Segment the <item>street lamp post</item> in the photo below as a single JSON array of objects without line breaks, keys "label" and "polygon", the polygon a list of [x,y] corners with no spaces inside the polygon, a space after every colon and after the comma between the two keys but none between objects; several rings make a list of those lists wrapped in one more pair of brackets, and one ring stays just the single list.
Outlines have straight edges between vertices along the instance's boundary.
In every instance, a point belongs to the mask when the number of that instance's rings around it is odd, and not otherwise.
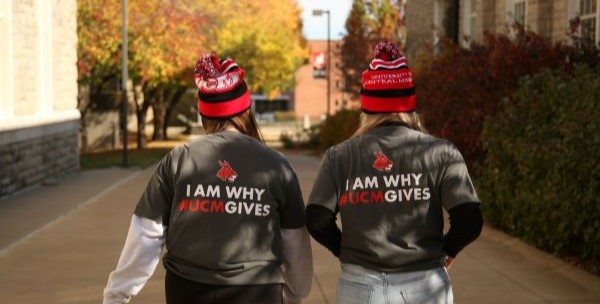
[{"label": "street lamp post", "polygon": [[326,77],[327,81],[327,100],[326,113],[326,117],[329,117],[330,113],[330,83],[331,71],[330,36],[330,11],[328,10],[316,9],[312,11],[313,16],[320,16],[323,14],[327,14],[327,55],[326,66],[327,72]]},{"label": "street lamp post", "polygon": [[128,72],[128,46],[127,23],[127,0],[122,0],[121,4],[122,12],[122,82],[121,119],[122,128],[123,136],[123,166],[128,168],[128,132],[127,128],[128,102],[127,92]]}]

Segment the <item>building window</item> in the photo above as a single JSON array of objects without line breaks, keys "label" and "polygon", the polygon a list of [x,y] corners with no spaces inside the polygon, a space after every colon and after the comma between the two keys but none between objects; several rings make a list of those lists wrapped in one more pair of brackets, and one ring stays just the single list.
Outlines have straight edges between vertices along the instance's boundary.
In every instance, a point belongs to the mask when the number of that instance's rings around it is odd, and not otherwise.
[{"label": "building window", "polygon": [[600,35],[599,31],[600,23],[600,0],[569,0],[568,15],[567,25],[575,32],[571,32],[581,38],[582,42],[586,42],[596,44],[600,41]]},{"label": "building window", "polygon": [[514,7],[514,23],[523,26],[525,25],[526,7],[526,2],[524,1],[518,1],[520,2],[515,2]]},{"label": "building window", "polygon": [[508,25],[511,26],[515,25],[524,26],[526,25],[527,17],[526,19],[527,13],[527,0],[508,0],[506,10],[507,14],[506,16]]},{"label": "building window", "polygon": [[475,37],[475,31],[477,27],[476,20],[477,22],[477,14],[476,5],[477,1],[473,0],[465,0],[463,8],[463,32],[462,30],[463,36],[462,43],[464,47],[468,47]]},{"label": "building window", "polygon": [[471,3],[469,13],[470,30],[469,33],[472,40],[475,36],[475,30],[477,27],[476,21],[477,18],[476,1],[472,0],[470,1]]},{"label": "building window", "polygon": [[597,0],[579,0],[579,6],[580,30],[580,34],[582,39],[586,41],[593,42],[597,42],[597,27],[598,17],[597,4]]}]

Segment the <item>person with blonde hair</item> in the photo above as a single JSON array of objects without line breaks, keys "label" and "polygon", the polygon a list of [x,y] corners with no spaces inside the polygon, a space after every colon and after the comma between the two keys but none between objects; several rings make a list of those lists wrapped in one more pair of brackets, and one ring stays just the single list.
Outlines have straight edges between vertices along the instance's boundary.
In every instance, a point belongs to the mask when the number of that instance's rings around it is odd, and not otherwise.
[{"label": "person with blonde hair", "polygon": [[[307,226],[311,236],[340,259],[342,269],[337,288],[337,303],[347,304],[406,303],[453,303],[452,289],[447,271],[460,251],[479,236],[483,225],[479,199],[471,181],[463,157],[451,142],[428,135],[416,110],[416,93],[411,72],[404,57],[392,42],[381,42],[375,47],[374,58],[363,73],[360,99],[362,110],[359,128],[351,138],[328,149],[324,155],[308,201],[307,212]],[[443,209],[448,211],[450,218],[450,230],[444,235]],[[341,218],[341,231],[336,222],[338,213]]]},{"label": "person with blonde hair", "polygon": [[196,66],[195,77],[199,97],[198,108],[207,134],[174,149],[160,161],[135,209],[125,244],[116,268],[110,275],[104,294],[104,304],[126,303],[141,290],[154,271],[162,252],[166,275],[165,282],[166,304],[222,304],[263,303],[267,304],[298,303],[309,294],[312,280],[312,256],[309,235],[305,227],[305,208],[298,180],[294,170],[284,156],[265,145],[251,108],[250,93],[244,80],[245,72],[233,59],[219,60],[216,55],[209,54],[201,57]]}]

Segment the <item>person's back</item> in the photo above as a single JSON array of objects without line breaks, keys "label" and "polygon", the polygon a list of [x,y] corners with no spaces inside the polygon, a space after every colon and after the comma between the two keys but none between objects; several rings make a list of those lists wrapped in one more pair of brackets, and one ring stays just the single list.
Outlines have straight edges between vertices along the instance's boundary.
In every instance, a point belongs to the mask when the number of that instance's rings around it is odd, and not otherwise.
[{"label": "person's back", "polygon": [[[443,249],[443,207],[449,210],[458,202],[444,201],[448,196],[440,186],[451,176],[445,170],[447,163],[462,160],[453,145],[446,141],[412,129],[400,124],[392,123],[378,127],[351,139],[330,149],[325,158],[329,160],[334,159],[332,166],[334,176],[341,179],[344,185],[340,190],[338,205],[344,232],[344,237],[341,244],[341,262],[355,264],[381,271],[409,271],[437,268],[446,254]],[[322,192],[317,183],[313,191],[317,197]]]},{"label": "person's back", "polygon": [[167,304],[270,303],[299,303],[310,291],[312,272],[312,256],[310,243],[304,222],[304,204],[296,174],[291,166],[283,156],[265,145],[251,109],[250,92],[244,80],[245,72],[232,59],[220,60],[211,54],[202,57],[196,65],[195,76],[199,99],[198,105],[206,135],[174,149],[159,163],[135,209],[127,239],[116,269],[111,274],[104,292],[104,303],[124,303],[139,292],[153,272],[164,249],[163,263],[166,269],[165,288]]},{"label": "person's back", "polygon": [[[411,72],[395,45],[388,42],[377,45],[374,58],[362,77],[361,102],[362,110],[360,126],[353,137],[329,149],[324,155],[308,201],[307,214],[307,226],[312,236],[341,260],[342,269],[337,292],[337,303],[429,303],[448,304],[453,302],[452,290],[446,270],[459,252],[479,235],[482,223],[478,197],[470,179],[465,163],[459,151],[449,142],[426,134],[416,110],[416,98]],[[443,209],[449,211],[451,228],[444,236]],[[342,230],[335,224],[338,212],[341,217]]]},{"label": "person's back", "polygon": [[[289,185],[297,182],[293,169],[283,156],[250,136],[234,131],[226,130],[201,137],[172,151],[164,163],[170,172],[167,176],[173,183],[173,203],[170,209],[170,219],[166,242],[168,250],[164,258],[165,268],[179,275],[209,284],[228,285],[276,283],[282,282],[280,266],[283,260],[281,249],[281,228],[288,229],[302,228],[304,224],[302,205],[294,202],[300,194],[300,189]],[[142,204],[136,208],[136,214],[152,218],[160,216],[163,211],[158,208]]]}]

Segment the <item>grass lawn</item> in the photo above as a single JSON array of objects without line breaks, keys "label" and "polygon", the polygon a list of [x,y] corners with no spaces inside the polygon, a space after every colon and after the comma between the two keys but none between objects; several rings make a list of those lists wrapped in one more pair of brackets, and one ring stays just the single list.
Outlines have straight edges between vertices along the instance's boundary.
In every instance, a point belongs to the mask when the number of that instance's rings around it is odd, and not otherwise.
[{"label": "grass lawn", "polygon": [[[82,170],[107,168],[112,167],[122,166],[123,162],[123,150],[110,150],[112,151],[107,151],[81,154],[80,161],[80,165]],[[155,148],[149,148],[140,150],[136,149],[132,149],[128,150],[128,159],[129,167],[136,167],[145,168],[157,162],[169,152],[172,148],[162,147]]]},{"label": "grass lawn", "polygon": [[[129,167],[145,168],[154,164],[160,160],[170,151],[177,146],[188,142],[190,138],[183,134],[172,136],[169,140],[147,141],[147,148],[137,150],[136,137],[134,133],[129,135],[128,163]],[[117,149],[115,150],[109,150],[81,153],[80,158],[80,166],[82,170],[98,169],[114,167],[121,167],[123,163],[123,149]]]}]

